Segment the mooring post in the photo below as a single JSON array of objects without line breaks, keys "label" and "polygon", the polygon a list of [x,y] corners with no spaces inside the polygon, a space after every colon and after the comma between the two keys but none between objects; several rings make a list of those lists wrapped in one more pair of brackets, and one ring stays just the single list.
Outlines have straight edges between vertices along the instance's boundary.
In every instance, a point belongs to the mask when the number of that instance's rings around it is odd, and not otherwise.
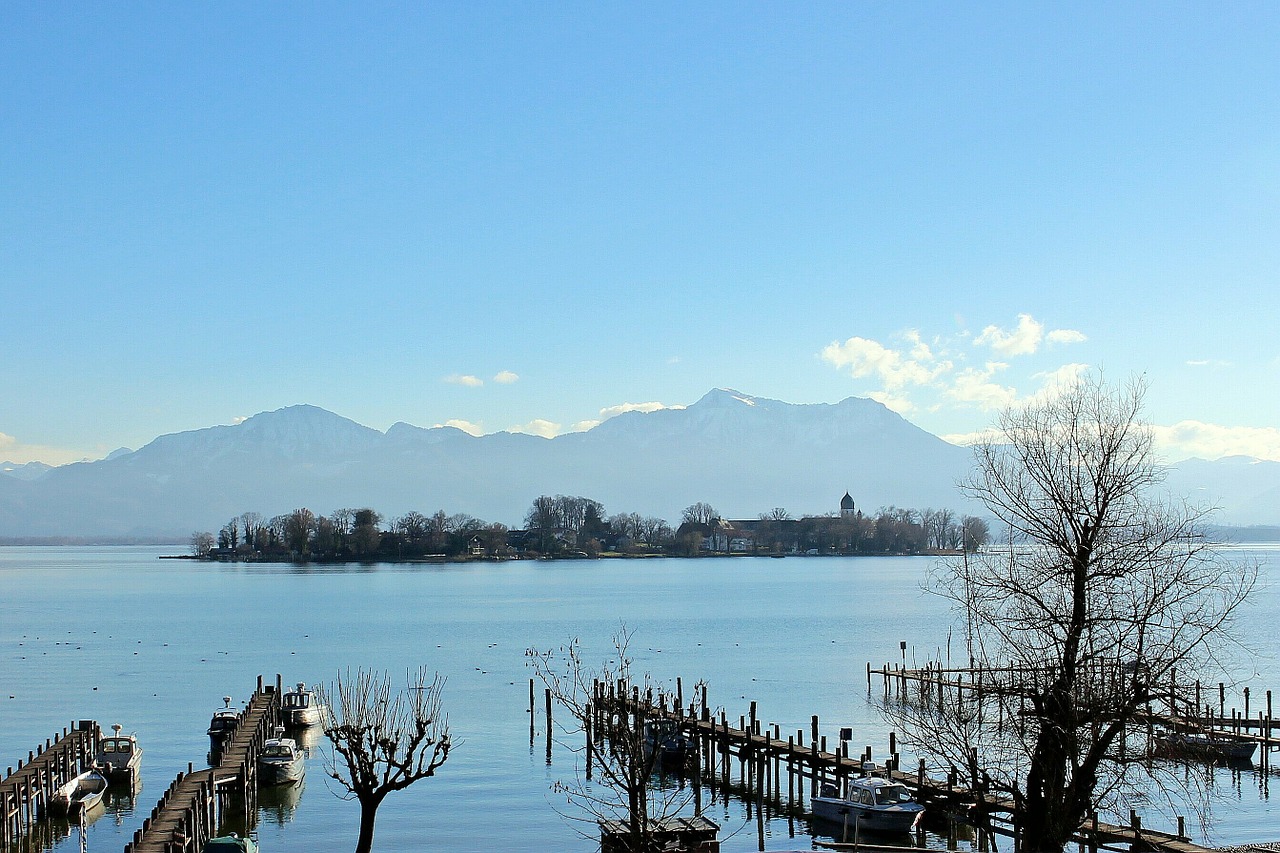
[{"label": "mooring post", "polygon": [[1225,717],[1225,685],[1223,682],[1219,682],[1218,686],[1219,694],[1219,712],[1218,716],[1221,718]]}]

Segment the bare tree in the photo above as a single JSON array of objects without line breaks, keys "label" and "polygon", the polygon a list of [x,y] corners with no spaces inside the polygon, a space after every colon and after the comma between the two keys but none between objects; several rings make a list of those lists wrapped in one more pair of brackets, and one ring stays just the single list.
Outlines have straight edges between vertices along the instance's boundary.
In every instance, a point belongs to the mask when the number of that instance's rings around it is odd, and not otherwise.
[{"label": "bare tree", "polygon": [[698,502],[686,507],[683,511],[683,521],[689,523],[708,524],[717,519],[719,515],[715,508],[705,502]]},{"label": "bare tree", "polygon": [[447,717],[441,709],[441,693],[445,679],[423,667],[415,672],[406,672],[406,686],[394,692],[389,673],[363,670],[339,672],[333,686],[320,689],[321,700],[331,711],[323,731],[333,750],[325,756],[325,774],[340,786],[342,798],[360,802],[361,820],[355,853],[368,853],[372,849],[376,812],[387,795],[432,776],[449,757],[452,745]]},{"label": "bare tree", "polygon": [[193,556],[201,558],[207,557],[214,546],[214,538],[212,534],[206,531],[199,531],[192,534],[190,540],[190,548]]},{"label": "bare tree", "polygon": [[[1007,409],[999,419],[1000,438],[975,448],[976,469],[965,488],[1016,541],[1010,547],[957,557],[944,563],[932,579],[935,591],[951,600],[966,621],[970,656],[980,664],[1005,669],[1004,676],[988,675],[986,691],[956,691],[943,700],[890,702],[885,710],[918,751],[967,770],[976,785],[989,783],[1012,797],[1019,812],[1024,850],[1061,850],[1092,811],[1116,811],[1159,764],[1146,762],[1146,725],[1137,725],[1141,711],[1181,709],[1174,675],[1182,675],[1184,684],[1219,663],[1213,657],[1256,578],[1256,566],[1233,564],[1200,534],[1204,511],[1164,501],[1153,492],[1163,475],[1154,462],[1151,433],[1140,421],[1145,385],[1137,381],[1116,390],[1094,373],[1053,400]],[[1161,784],[1179,782],[1171,773]]]},{"label": "bare tree", "polygon": [[[656,840],[659,823],[687,806],[695,796],[690,788],[653,786],[653,776],[661,757],[661,749],[646,741],[645,720],[639,713],[610,718],[607,735],[591,727],[599,709],[593,706],[596,684],[638,686],[643,696],[654,686],[647,674],[638,682],[632,682],[632,660],[628,652],[631,633],[623,625],[613,638],[615,658],[596,670],[585,663],[579,641],[575,638],[557,651],[529,651],[533,667],[557,704],[568,712],[568,723],[557,720],[557,743],[578,755],[573,779],[554,782],[552,790],[565,796],[579,814],[565,816],[583,822],[582,836],[599,839],[599,822],[609,820],[624,820],[629,830],[624,849],[630,853],[652,853],[661,849]],[[589,734],[592,739],[592,747],[583,746]],[[590,748],[591,760],[582,754]]]}]

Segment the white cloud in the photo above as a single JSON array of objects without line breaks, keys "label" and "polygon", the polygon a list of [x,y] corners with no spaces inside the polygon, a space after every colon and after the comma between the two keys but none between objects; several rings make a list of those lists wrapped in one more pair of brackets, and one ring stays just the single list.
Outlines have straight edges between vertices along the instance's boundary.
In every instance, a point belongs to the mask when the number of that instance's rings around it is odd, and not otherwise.
[{"label": "white cloud", "polygon": [[480,423],[473,422],[462,419],[450,419],[441,424],[435,424],[436,428],[442,426],[455,428],[474,436],[478,436],[483,434],[483,429]]},{"label": "white cloud", "polygon": [[518,374],[507,370],[501,371],[493,377],[493,381],[500,384],[513,384],[519,380]]},{"label": "white cloud", "polygon": [[238,425],[248,420],[250,416],[234,416],[231,421],[232,425]]},{"label": "white cloud", "polygon": [[24,444],[15,437],[4,433],[0,433],[0,461],[6,461],[18,464],[25,464],[29,462],[40,462],[53,466],[58,466],[102,457],[102,453],[93,454],[61,448],[40,445]]},{"label": "white cloud", "polygon": [[1197,360],[1186,360],[1185,365],[1192,367],[1200,367],[1227,368],[1232,366],[1231,362],[1223,360],[1211,359],[1201,359]]},{"label": "white cloud", "polygon": [[1087,341],[1087,337],[1079,331],[1066,329],[1057,329],[1049,332],[1046,336],[1047,343],[1056,344],[1060,344],[1081,343]]},{"label": "white cloud", "polygon": [[473,375],[465,375],[453,374],[444,378],[446,383],[461,385],[467,387],[478,387],[483,385],[483,380]]},{"label": "white cloud", "polygon": [[895,396],[887,392],[881,392],[877,391],[868,393],[869,398],[880,403],[892,411],[904,415],[916,410],[917,406],[910,400],[905,397],[899,396]]},{"label": "white cloud", "polygon": [[989,362],[982,368],[966,368],[957,373],[951,385],[945,392],[946,396],[958,402],[974,405],[984,411],[998,410],[1007,407],[1017,399],[1017,389],[991,381],[995,374],[1007,368],[1006,364],[999,362]]},{"label": "white cloud", "polygon": [[939,437],[951,444],[962,446],[971,446],[986,441],[999,442],[1003,437],[999,431],[994,429],[985,429],[974,432],[946,434]]},{"label": "white cloud", "polygon": [[1152,434],[1157,446],[1171,460],[1195,457],[1213,460],[1226,456],[1241,455],[1271,460],[1280,461],[1280,429],[1272,427],[1231,427],[1190,420],[1185,420],[1170,426],[1152,426]]},{"label": "white cloud", "polygon": [[596,419],[577,421],[570,429],[571,432],[585,432],[599,425],[603,421]]},{"label": "white cloud", "polygon": [[874,375],[879,378],[887,390],[898,390],[908,385],[926,385],[953,367],[949,361],[935,363],[928,347],[908,333],[908,342],[912,344],[912,355],[904,356],[902,352],[888,348],[876,341],[855,336],[842,343],[834,341],[822,350],[821,358],[837,368],[847,368],[854,378],[863,378]]},{"label": "white cloud", "polygon": [[546,438],[553,438],[561,432],[561,424],[542,419],[535,419],[526,424],[514,426],[510,428],[509,432],[529,434],[539,436]]},{"label": "white cloud", "polygon": [[1032,378],[1040,381],[1040,386],[1037,390],[1020,401],[1024,404],[1037,404],[1051,401],[1059,397],[1065,392],[1077,386],[1085,373],[1090,369],[1089,365],[1081,363],[1069,363],[1059,367],[1054,370],[1033,374]]},{"label": "white cloud", "polygon": [[987,325],[973,342],[975,346],[987,345],[999,353],[1006,356],[1035,354],[1043,337],[1043,325],[1027,314],[1019,314],[1017,327],[1010,333],[995,325]]},{"label": "white cloud", "polygon": [[600,409],[601,419],[608,419],[624,413],[636,411],[647,413],[668,409],[682,409],[686,407],[679,405],[668,406],[659,402],[629,403],[630,402]]}]

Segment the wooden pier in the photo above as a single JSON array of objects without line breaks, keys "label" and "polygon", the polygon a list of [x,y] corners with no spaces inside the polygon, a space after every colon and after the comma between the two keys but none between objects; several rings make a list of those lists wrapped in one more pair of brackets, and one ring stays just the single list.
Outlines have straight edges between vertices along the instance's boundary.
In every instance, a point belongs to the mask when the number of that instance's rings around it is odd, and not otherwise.
[{"label": "wooden pier", "polygon": [[[1273,751],[1280,751],[1280,721],[1274,717],[1272,690],[1264,690],[1262,707],[1253,707],[1250,687],[1241,691],[1243,708],[1228,706],[1226,684],[1221,682],[1208,688],[1196,681],[1186,685],[1168,684],[1169,696],[1186,696],[1186,701],[1170,703],[1171,707],[1164,711],[1149,709],[1135,714],[1135,722],[1146,725],[1150,732],[1156,725],[1172,731],[1201,733],[1255,743],[1259,748],[1259,763],[1265,772],[1271,767]],[[940,698],[949,690],[960,696],[965,691],[981,696],[984,692],[1014,695],[1021,689],[1017,678],[1026,674],[1006,668],[976,666],[960,668],[930,666],[918,669],[887,663],[875,670],[867,663],[867,683],[870,692],[873,677],[880,676],[886,698],[892,692],[905,696],[910,685],[922,696],[937,694]],[[1204,701],[1216,698],[1216,702]]]},{"label": "wooden pier", "polygon": [[198,853],[206,841],[216,834],[224,813],[231,805],[241,808],[251,821],[256,804],[256,770],[258,754],[280,720],[281,678],[277,676],[275,685],[265,684],[259,676],[256,690],[240,717],[227,746],[217,758],[218,763],[209,769],[195,770],[189,763],[187,772],[178,774],[126,848],[124,853]]},{"label": "wooden pier", "polygon": [[[859,755],[850,756],[848,737],[829,749],[826,737],[820,736],[818,716],[812,717],[807,744],[803,728],[783,738],[779,725],[764,729],[756,715],[756,702],[750,703],[750,712],[732,725],[724,711],[712,716],[704,687],[699,701],[685,707],[678,679],[676,697],[641,695],[639,688],[622,684],[596,684],[593,704],[596,716],[592,727],[597,733],[608,731],[611,725],[635,725],[626,721],[662,719],[670,721],[699,744],[695,789],[704,781],[737,794],[755,805],[757,821],[762,822],[766,805],[804,815],[804,798],[816,796],[824,783],[843,790],[849,780],[863,774],[865,766],[873,762],[871,746],[865,746]],[[1012,801],[963,785],[954,771],[941,780],[928,775],[923,759],[915,769],[901,770],[895,735],[890,732],[888,752],[874,772],[906,785],[933,814],[984,815],[989,823],[978,830],[1015,836],[1015,810]],[[1181,819],[1178,832],[1163,832],[1146,829],[1134,813],[1128,826],[1107,824],[1094,817],[1081,826],[1077,840],[1091,850],[1105,849],[1148,850],[1167,853],[1209,853],[1209,849],[1193,844],[1185,834]],[[739,783],[733,783],[731,766],[735,758],[739,766]]]},{"label": "wooden pier", "polygon": [[82,720],[46,741],[28,754],[26,762],[19,761],[17,768],[8,768],[0,787],[0,816],[4,825],[0,828],[0,846],[7,847],[44,815],[51,794],[58,788],[90,767],[101,739],[101,729],[95,721]]}]

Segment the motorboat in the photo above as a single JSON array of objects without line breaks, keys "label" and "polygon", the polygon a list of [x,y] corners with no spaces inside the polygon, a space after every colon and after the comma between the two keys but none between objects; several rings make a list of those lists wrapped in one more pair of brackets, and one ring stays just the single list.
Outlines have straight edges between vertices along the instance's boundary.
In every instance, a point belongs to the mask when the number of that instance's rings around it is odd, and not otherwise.
[{"label": "motorboat", "polygon": [[867,831],[882,833],[900,833],[910,831],[924,813],[924,806],[915,801],[907,787],[897,781],[869,775],[849,780],[843,797],[833,783],[824,783],[818,796],[812,798],[812,809],[816,817],[847,827],[848,832]]},{"label": "motorboat", "polygon": [[276,737],[267,740],[259,754],[257,761],[259,785],[266,786],[293,783],[302,779],[305,768],[304,756],[295,740],[283,736],[284,727],[276,727]]},{"label": "motorboat", "polygon": [[143,751],[134,735],[122,735],[122,725],[116,724],[113,727],[114,735],[102,738],[92,764],[92,768],[107,778],[109,782],[118,782],[132,786],[140,771],[140,765]]},{"label": "motorboat", "polygon": [[696,743],[682,733],[675,721],[663,719],[647,720],[644,727],[644,745],[646,757],[651,757],[657,752],[655,766],[668,769],[680,768],[696,758]]},{"label": "motorboat", "polygon": [[1197,732],[1167,732],[1156,735],[1157,745],[1167,753],[1175,753],[1212,761],[1219,760],[1238,762],[1250,761],[1257,747],[1256,742],[1219,733]]},{"label": "motorboat", "polygon": [[258,847],[255,841],[251,838],[238,836],[235,832],[228,835],[212,838],[206,841],[202,849],[202,853],[257,853]]},{"label": "motorboat", "polygon": [[94,769],[80,774],[55,790],[49,799],[48,808],[51,815],[64,816],[70,820],[79,820],[91,810],[101,805],[103,796],[108,786],[108,779]]},{"label": "motorboat", "polygon": [[308,689],[304,682],[298,682],[295,689],[284,693],[281,707],[282,717],[286,726],[300,728],[318,725],[324,721],[325,709],[314,689]]},{"label": "motorboat", "polygon": [[223,697],[224,707],[216,710],[213,714],[207,732],[210,739],[211,753],[210,759],[211,763],[216,763],[215,759],[222,751],[229,741],[239,723],[240,713],[231,707],[231,696]]}]

